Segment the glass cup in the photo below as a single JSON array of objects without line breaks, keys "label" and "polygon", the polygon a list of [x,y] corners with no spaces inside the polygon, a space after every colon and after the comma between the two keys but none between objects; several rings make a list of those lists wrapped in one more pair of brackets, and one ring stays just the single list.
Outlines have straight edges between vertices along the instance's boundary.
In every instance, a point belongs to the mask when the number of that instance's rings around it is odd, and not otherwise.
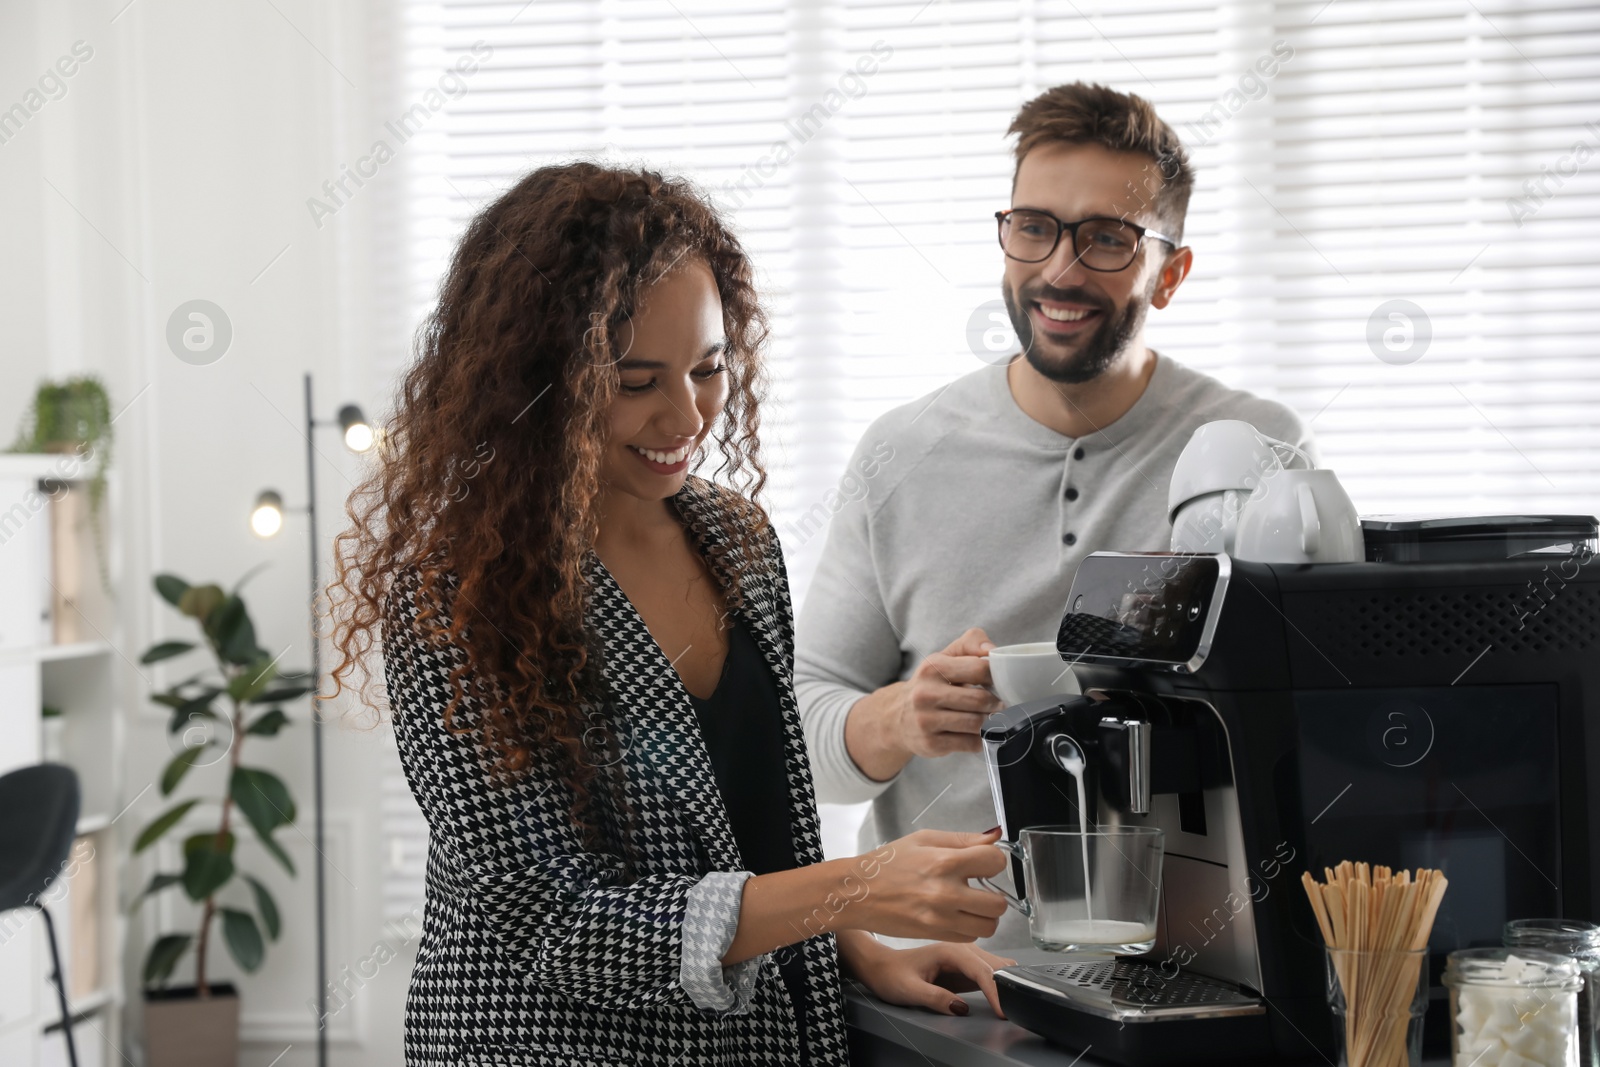
[{"label": "glass cup", "polygon": [[1428,949],[1359,950],[1325,947],[1326,996],[1333,1015],[1338,1067],[1420,1067],[1424,1019],[1428,1004]]},{"label": "glass cup", "polygon": [[1017,843],[1001,841],[996,845],[1022,862],[1027,896],[1019,899],[988,879],[977,879],[986,888],[1003,895],[1010,905],[1028,917],[1031,938],[1037,947],[1053,951],[1139,955],[1154,948],[1161,885],[1164,833],[1160,828],[1141,826],[1109,827],[1088,831],[1066,826],[1038,826],[1022,830]]}]

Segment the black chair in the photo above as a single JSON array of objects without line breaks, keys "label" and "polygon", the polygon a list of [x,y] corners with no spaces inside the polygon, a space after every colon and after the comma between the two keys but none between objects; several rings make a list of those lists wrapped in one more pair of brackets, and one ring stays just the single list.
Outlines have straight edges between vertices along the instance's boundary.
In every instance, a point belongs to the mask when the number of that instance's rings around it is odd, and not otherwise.
[{"label": "black chair", "polygon": [[43,906],[42,897],[66,867],[73,845],[80,808],[80,793],[77,775],[69,766],[48,763],[25,767],[0,776],[0,913],[22,907],[36,907],[44,917],[51,952],[69,1063],[78,1067],[65,980],[50,911]]}]

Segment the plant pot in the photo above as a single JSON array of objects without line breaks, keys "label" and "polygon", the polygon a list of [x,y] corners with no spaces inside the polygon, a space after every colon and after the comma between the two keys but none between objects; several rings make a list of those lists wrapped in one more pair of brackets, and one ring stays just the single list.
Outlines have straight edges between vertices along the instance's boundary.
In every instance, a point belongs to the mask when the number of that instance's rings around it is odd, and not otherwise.
[{"label": "plant pot", "polygon": [[240,1000],[235,990],[229,983],[211,983],[209,997],[197,998],[195,986],[176,986],[163,990],[146,992],[144,1002],[146,1061],[148,1067],[238,1067]]},{"label": "plant pot", "polygon": [[42,742],[41,754],[44,762],[63,763],[64,741],[66,722],[62,715],[42,717]]}]

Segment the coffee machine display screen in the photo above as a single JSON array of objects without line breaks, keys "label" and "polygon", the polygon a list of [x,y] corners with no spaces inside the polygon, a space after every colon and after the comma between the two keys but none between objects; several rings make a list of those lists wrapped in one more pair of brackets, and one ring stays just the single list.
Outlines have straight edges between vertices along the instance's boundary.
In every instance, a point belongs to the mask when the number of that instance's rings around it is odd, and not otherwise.
[{"label": "coffee machine display screen", "polygon": [[1207,555],[1146,555],[1094,554],[1084,560],[1078,569],[1057,639],[1058,652],[1065,658],[1152,662],[1177,665],[1189,663],[1200,652],[1221,572],[1219,557]]}]

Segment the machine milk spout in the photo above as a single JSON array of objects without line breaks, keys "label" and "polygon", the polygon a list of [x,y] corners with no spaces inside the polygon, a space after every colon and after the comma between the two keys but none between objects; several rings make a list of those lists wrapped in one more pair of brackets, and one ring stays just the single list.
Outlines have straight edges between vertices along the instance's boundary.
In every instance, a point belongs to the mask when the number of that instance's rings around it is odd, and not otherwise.
[{"label": "machine milk spout", "polygon": [[[1529,915],[1594,919],[1600,894],[1600,782],[1589,783],[1587,767],[1600,768],[1600,571],[1591,565],[1594,522],[1559,552],[1508,559],[1312,565],[1244,562],[1224,555],[1094,553],[1078,569],[1056,645],[1077,676],[1084,695],[1039,699],[997,712],[982,731],[986,765],[1006,839],[1039,825],[1154,826],[1164,831],[1166,855],[1155,950],[1139,958],[1062,957],[1059,964],[1008,968],[998,974],[1002,1002],[1010,1019],[1098,1059],[1138,1065],[1316,1058],[1332,1046],[1319,935],[1299,875],[1349,858],[1396,867],[1442,867],[1452,879],[1429,946],[1435,984],[1447,952],[1479,942],[1498,944],[1503,921]],[[1530,615],[1521,605],[1556,572],[1560,590]],[[1430,1046],[1444,1035],[1442,1001],[1429,1010]],[[1081,754],[1084,808],[1077,801],[1073,753]]]}]

